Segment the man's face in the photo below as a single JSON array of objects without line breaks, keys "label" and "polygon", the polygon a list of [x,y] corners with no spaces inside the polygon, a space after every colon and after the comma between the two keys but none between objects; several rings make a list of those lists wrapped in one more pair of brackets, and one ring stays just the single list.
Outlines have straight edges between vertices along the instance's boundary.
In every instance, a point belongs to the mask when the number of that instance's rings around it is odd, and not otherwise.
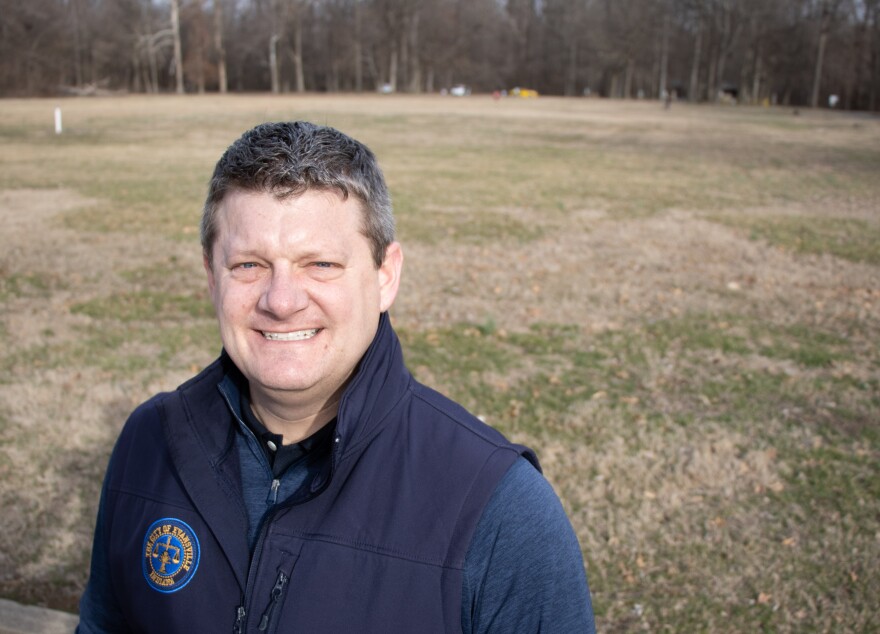
[{"label": "man's face", "polygon": [[389,246],[384,264],[376,269],[369,243],[361,231],[362,215],[360,202],[350,196],[346,201],[331,191],[307,191],[301,195],[280,200],[267,193],[231,191],[218,208],[218,230],[211,263],[205,260],[209,288],[217,314],[223,346],[249,382],[253,398],[265,395],[296,405],[320,407],[332,400],[347,381],[375,335],[380,313],[388,309],[396,296],[403,258],[398,243]]}]

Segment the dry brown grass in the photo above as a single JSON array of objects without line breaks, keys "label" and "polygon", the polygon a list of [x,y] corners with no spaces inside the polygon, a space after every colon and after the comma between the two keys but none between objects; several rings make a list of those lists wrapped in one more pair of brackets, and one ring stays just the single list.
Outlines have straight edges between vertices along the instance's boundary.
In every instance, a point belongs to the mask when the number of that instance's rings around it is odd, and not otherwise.
[{"label": "dry brown grass", "polygon": [[380,156],[393,191],[407,258],[404,285],[393,315],[417,375],[453,395],[513,437],[536,447],[582,541],[601,631],[870,631],[877,628],[876,597],[880,587],[880,359],[876,343],[880,338],[880,121],[831,113],[687,106],[558,99],[492,102],[489,98],[257,97],[64,100],[66,133],[58,139],[51,132],[51,101],[0,101],[0,208],[4,229],[0,244],[0,333],[5,377],[0,383],[0,492],[7,528],[0,536],[0,595],[73,610],[85,576],[100,478],[115,435],[131,407],[159,389],[171,389],[212,358],[218,342],[205,303],[195,227],[205,180],[224,146],[249,125],[266,119],[305,118],[336,126],[368,142]]}]

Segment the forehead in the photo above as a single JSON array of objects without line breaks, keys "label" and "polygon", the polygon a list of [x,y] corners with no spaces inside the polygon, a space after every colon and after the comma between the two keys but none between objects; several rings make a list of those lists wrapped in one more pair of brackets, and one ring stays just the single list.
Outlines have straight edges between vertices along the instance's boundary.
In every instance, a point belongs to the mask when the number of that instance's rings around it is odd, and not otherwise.
[{"label": "forehead", "polygon": [[227,247],[260,244],[296,244],[305,242],[343,245],[350,242],[366,242],[363,232],[363,209],[359,200],[351,195],[346,198],[334,190],[320,189],[310,189],[300,193],[289,195],[277,195],[273,193],[241,190],[233,190],[223,200],[217,208],[217,239]]}]

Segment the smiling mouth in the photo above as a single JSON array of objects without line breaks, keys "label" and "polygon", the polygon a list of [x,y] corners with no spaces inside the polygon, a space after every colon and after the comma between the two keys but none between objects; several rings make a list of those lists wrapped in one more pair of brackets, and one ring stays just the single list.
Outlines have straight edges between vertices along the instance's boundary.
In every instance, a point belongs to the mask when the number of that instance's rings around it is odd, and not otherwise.
[{"label": "smiling mouth", "polygon": [[262,331],[264,338],[271,341],[300,341],[309,339],[315,336],[321,329],[308,329],[310,330],[305,330],[289,332],[272,332]]}]

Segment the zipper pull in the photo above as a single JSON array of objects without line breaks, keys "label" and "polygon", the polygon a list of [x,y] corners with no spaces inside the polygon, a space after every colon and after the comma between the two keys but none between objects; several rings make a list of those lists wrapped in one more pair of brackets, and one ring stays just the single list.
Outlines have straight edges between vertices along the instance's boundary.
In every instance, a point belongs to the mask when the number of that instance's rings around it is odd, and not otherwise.
[{"label": "zipper pull", "polygon": [[283,571],[280,571],[277,579],[271,593],[271,600],[266,610],[263,614],[259,626],[259,631],[266,631],[268,627],[275,608],[279,602],[288,578]]},{"label": "zipper pull", "polygon": [[236,612],[236,619],[233,630],[233,634],[240,634],[243,632],[244,618],[246,614],[245,607],[242,605],[237,607]]},{"label": "zipper pull", "polygon": [[270,489],[269,495],[267,499],[267,504],[272,505],[276,505],[277,501],[279,489],[281,484],[279,479],[273,479],[271,484]]}]

